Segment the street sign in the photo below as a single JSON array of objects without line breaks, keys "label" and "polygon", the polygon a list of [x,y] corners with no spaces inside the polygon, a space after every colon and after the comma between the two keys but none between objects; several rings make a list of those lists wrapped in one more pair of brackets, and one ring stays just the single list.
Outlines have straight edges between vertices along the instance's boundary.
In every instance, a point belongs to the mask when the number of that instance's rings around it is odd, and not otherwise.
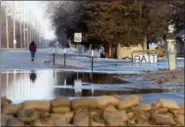
[{"label": "street sign", "polygon": [[157,63],[158,59],[157,58],[157,54],[138,54],[134,56],[134,62],[137,63]]},{"label": "street sign", "polygon": [[82,33],[75,33],[74,36],[74,42],[80,43],[81,41],[82,43]]}]

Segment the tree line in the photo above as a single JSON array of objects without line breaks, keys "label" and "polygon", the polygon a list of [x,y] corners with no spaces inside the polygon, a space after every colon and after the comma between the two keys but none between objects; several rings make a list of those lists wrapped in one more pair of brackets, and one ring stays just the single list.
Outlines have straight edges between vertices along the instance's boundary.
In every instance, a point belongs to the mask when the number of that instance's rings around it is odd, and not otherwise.
[{"label": "tree line", "polygon": [[184,29],[184,0],[121,0],[89,0],[87,1],[67,1],[49,2],[49,12],[52,20],[52,24],[55,29],[56,36],[58,37],[58,40],[65,35],[66,38],[73,41],[74,32],[83,32],[83,44],[86,45],[92,44],[94,48],[95,47],[101,45],[105,46],[106,57],[112,57],[112,48],[120,44],[123,46],[128,46],[138,44],[144,44],[145,40],[149,43],[150,41],[155,42],[160,39],[165,40],[168,33],[168,27],[171,23],[175,25],[175,33],[179,32],[180,30]]}]

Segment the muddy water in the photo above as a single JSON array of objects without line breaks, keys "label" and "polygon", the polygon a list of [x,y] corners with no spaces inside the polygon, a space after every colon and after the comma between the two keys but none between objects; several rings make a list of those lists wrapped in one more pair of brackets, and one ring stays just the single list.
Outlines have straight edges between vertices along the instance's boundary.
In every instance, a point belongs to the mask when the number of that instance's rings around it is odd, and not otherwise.
[{"label": "muddy water", "polygon": [[[89,73],[66,72],[54,70],[50,70],[28,71],[13,71],[3,72],[1,75],[1,85],[2,83],[1,92],[1,96],[6,96],[10,99],[14,101],[30,100],[45,99],[51,99],[57,96],[77,97],[80,96],[89,96],[112,95],[117,94],[121,95],[138,94],[142,94],[149,98],[150,97],[146,95],[155,95],[159,96],[161,93],[168,92],[168,89],[166,89],[152,85],[147,85],[149,86],[144,85],[134,84],[130,82],[127,82],[117,77],[120,75],[111,74]],[[151,98],[148,100],[152,100],[152,96]]]}]

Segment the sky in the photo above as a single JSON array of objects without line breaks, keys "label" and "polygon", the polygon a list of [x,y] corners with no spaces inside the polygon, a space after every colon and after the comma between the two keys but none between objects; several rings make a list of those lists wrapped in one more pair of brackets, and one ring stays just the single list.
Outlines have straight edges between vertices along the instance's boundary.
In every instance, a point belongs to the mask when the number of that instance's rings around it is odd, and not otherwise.
[{"label": "sky", "polygon": [[[21,4],[19,3],[22,3],[22,8],[24,8],[24,16],[26,21],[32,21],[28,18],[31,17],[33,16],[29,16],[29,12],[34,16],[37,21],[39,25],[38,24],[38,29],[39,27],[42,33],[42,36],[46,39],[51,39],[55,38],[54,30],[52,30],[51,23],[51,22],[46,12],[47,7],[46,4],[47,6],[46,2],[48,1],[15,1],[16,13],[16,18],[19,20],[23,20],[23,18],[20,19],[21,14],[23,17],[23,11],[21,11],[20,6]],[[12,8],[13,6],[13,1],[3,1],[2,4],[3,5],[9,6],[9,8]]]},{"label": "sky", "polygon": [[54,30],[52,30],[51,23],[49,18],[45,12],[46,6],[46,1],[24,1],[24,5],[25,9],[30,9],[33,14],[41,25],[44,35],[45,38],[47,39],[51,39],[55,37],[54,32]]}]

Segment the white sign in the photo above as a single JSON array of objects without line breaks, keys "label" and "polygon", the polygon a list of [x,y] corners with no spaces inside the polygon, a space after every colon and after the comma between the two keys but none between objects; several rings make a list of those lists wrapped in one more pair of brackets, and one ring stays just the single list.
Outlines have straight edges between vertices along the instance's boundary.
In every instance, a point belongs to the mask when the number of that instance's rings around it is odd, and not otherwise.
[{"label": "white sign", "polygon": [[82,93],[82,87],[81,89],[82,85],[82,80],[78,79],[77,79],[75,80],[74,81],[74,87],[75,93],[80,94]]},{"label": "white sign", "polygon": [[134,58],[134,62],[137,63],[157,63],[158,59],[157,58],[157,54],[137,54],[139,55],[135,55]]},{"label": "white sign", "polygon": [[78,42],[76,43],[82,42],[82,33],[75,33],[74,36],[74,42]]},{"label": "white sign", "polygon": [[95,56],[94,55],[94,51],[92,49],[91,53],[91,57]]}]

